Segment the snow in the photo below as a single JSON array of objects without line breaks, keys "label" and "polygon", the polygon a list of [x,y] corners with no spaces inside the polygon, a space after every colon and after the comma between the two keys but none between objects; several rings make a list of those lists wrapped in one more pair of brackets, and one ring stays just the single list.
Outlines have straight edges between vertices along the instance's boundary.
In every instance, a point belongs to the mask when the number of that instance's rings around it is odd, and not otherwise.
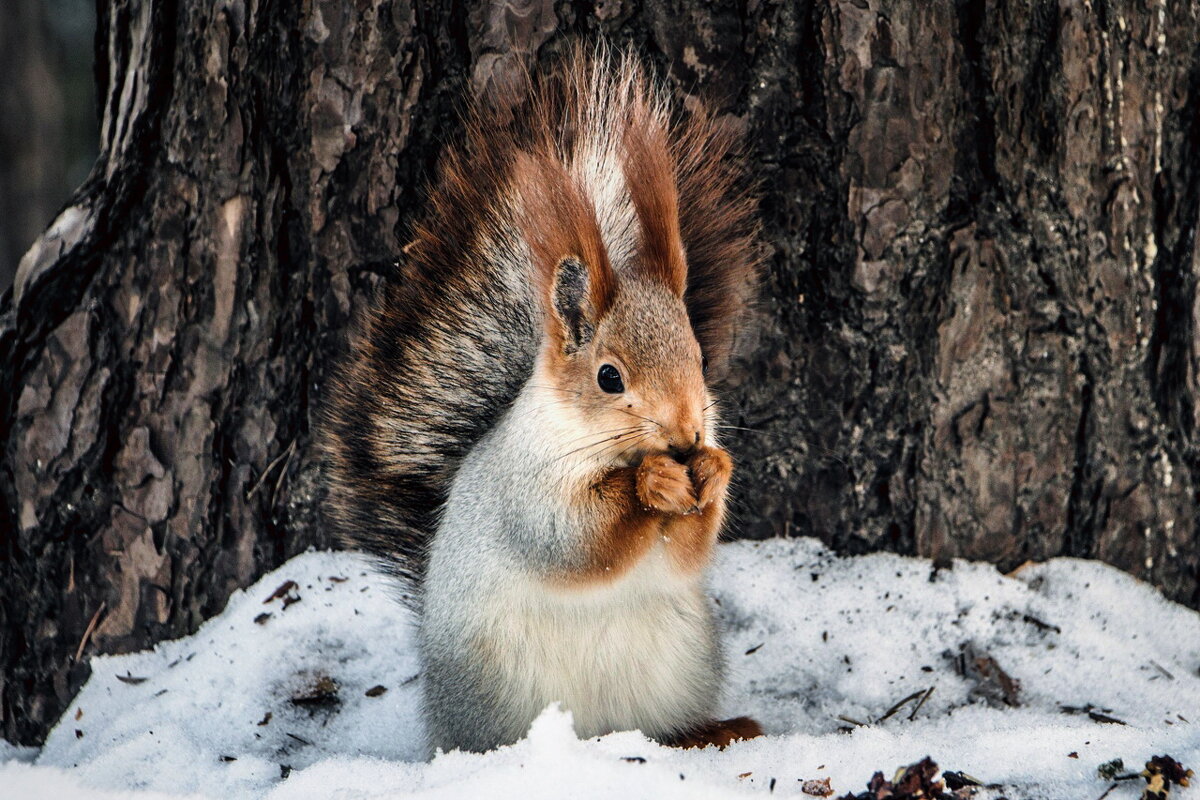
[{"label": "snow", "polygon": [[[869,777],[930,756],[941,766],[1001,787],[979,792],[979,797],[1037,798],[1098,797],[1110,784],[1096,775],[1097,765],[1118,757],[1135,772],[1151,755],[1169,753],[1190,767],[1200,766],[1200,614],[1166,601],[1153,588],[1098,562],[1059,558],[1004,577],[989,565],[963,562],[935,571],[927,561],[884,554],[838,558],[812,539],[722,545],[713,581],[731,663],[726,715],[752,714],[764,724],[769,736],[721,750],[679,751],[660,747],[633,731],[581,742],[572,734],[570,714],[552,706],[537,720],[524,741],[488,754],[448,753],[423,764],[412,621],[393,596],[395,590],[355,554],[314,552],[297,557],[230,601],[225,611],[188,637],[137,654],[94,658],[92,676],[39,752],[0,744],[0,797],[171,798],[593,797],[699,798],[759,795],[801,796],[802,780],[828,777],[836,794],[863,791]],[[336,681],[336,697],[297,705],[292,698],[315,695],[323,676]],[[1117,800],[1139,796],[1132,780],[1108,795]],[[288,580],[297,584],[286,596],[267,600]],[[921,696],[882,719],[899,700],[919,692]],[[1096,722],[1086,710],[1123,723]]]}]

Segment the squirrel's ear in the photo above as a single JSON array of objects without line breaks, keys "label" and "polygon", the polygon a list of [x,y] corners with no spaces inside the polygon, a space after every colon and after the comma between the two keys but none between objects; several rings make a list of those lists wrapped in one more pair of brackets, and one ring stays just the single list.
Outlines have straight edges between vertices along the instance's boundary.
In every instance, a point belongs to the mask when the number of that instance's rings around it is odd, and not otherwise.
[{"label": "squirrel's ear", "polygon": [[679,223],[679,206],[674,163],[665,130],[656,118],[643,109],[634,115],[625,133],[625,154],[623,168],[626,183],[641,229],[639,248],[641,268],[646,275],[660,283],[682,298],[687,287],[687,266]]},{"label": "squirrel's ear", "polygon": [[588,267],[581,260],[575,257],[565,257],[555,267],[551,297],[554,318],[561,331],[563,352],[570,355],[589,343],[593,337],[600,313],[592,299],[593,289]]}]

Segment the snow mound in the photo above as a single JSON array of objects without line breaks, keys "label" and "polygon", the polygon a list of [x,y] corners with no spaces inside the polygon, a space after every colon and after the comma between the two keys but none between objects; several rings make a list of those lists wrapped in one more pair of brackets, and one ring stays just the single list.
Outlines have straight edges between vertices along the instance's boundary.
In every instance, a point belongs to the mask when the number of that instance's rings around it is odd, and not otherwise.
[{"label": "snow mound", "polygon": [[[713,572],[713,596],[724,622],[730,665],[726,715],[750,714],[762,722],[769,736],[721,750],[677,751],[658,746],[634,731],[581,742],[572,733],[570,714],[552,706],[535,722],[526,740],[488,754],[448,753],[423,764],[412,619],[392,598],[393,588],[352,553],[309,553],[294,559],[231,599],[225,611],[193,635],[141,653],[93,659],[93,674],[39,753],[0,744],[0,797],[206,797],[211,798],[556,797],[699,798],[759,794],[802,796],[803,780],[828,778],[837,794],[862,791],[875,770],[887,772],[930,755],[945,770],[963,771],[990,785],[979,797],[1097,797],[1108,787],[1095,768],[1116,757],[1135,770],[1153,754],[1170,753],[1188,766],[1200,767],[1200,614],[1166,601],[1153,588],[1100,563],[1060,558],[1004,577],[989,565],[961,562],[936,572],[927,561],[885,554],[838,558],[813,539],[724,544]],[[1117,800],[1138,796],[1132,781],[1108,795]]]}]

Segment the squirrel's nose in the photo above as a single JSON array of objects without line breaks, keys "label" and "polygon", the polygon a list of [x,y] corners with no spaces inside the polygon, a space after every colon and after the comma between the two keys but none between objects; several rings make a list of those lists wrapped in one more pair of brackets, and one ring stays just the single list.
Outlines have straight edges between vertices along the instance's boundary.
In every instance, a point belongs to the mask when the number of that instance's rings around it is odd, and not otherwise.
[{"label": "squirrel's nose", "polygon": [[700,430],[688,430],[671,436],[668,442],[668,448],[672,457],[679,461],[685,460],[695,453],[699,446],[701,435]]}]

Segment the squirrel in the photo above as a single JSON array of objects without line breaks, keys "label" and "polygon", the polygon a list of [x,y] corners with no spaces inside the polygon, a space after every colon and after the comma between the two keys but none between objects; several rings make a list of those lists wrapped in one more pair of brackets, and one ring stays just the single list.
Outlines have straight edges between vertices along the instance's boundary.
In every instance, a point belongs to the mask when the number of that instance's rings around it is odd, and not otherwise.
[{"label": "squirrel", "polygon": [[385,282],[351,329],[345,357],[331,378],[322,431],[329,516],[344,542],[365,550],[398,579],[418,619],[424,712],[430,749],[484,751],[521,739],[544,706],[557,701],[569,711],[582,738],[633,728],[669,746],[721,745],[762,734],[752,718],[715,719],[724,663],[704,576],[725,517],[733,460],[719,444],[716,401],[710,388],[727,370],[731,347],[755,284],[760,247],[755,202],[740,159],[737,132],[697,105],[685,113],[673,108],[668,92],[631,53],[577,45],[556,69],[526,76],[501,102],[476,102],[467,110],[464,141],[446,151],[398,277]]}]

